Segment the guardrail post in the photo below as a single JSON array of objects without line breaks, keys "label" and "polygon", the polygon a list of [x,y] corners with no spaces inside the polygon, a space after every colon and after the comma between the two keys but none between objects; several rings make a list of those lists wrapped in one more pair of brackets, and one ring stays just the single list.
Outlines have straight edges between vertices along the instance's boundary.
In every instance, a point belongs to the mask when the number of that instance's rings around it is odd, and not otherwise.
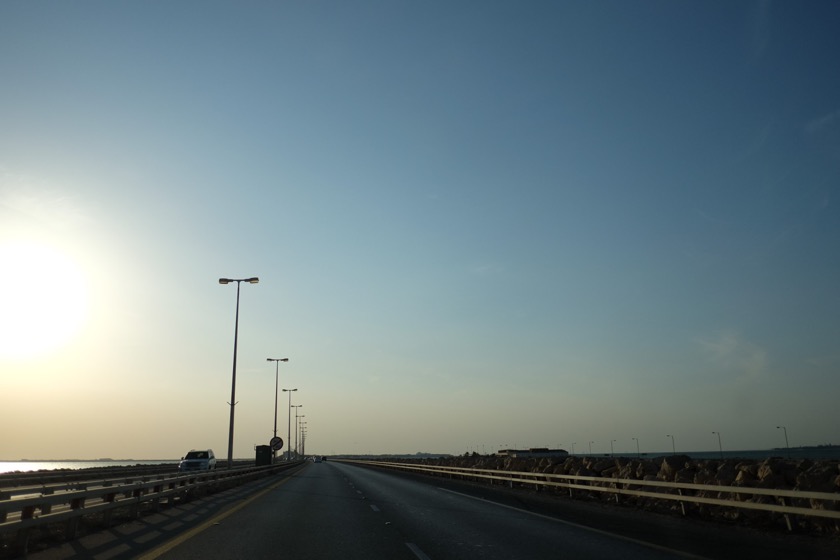
[{"label": "guardrail post", "polygon": [[[67,523],[66,538],[71,539],[76,539],[80,516],[75,516],[70,518]],[[70,507],[74,510],[83,509],[85,504],[85,497],[78,497],[80,498],[75,498],[70,501]]]},{"label": "guardrail post", "polygon": [[[103,513],[104,522],[106,526],[110,526],[111,522],[113,509],[109,508]],[[116,497],[116,493],[109,493],[102,497],[103,502],[108,503],[113,503]]]},{"label": "guardrail post", "polygon": [[[40,506],[41,513],[44,515],[51,513],[52,509],[52,504],[44,504]],[[46,496],[47,495],[53,495],[55,490],[46,488],[42,490],[42,495]]]},{"label": "guardrail post", "polygon": [[[786,513],[783,516],[785,520],[787,528],[789,532],[793,532],[793,529],[790,517],[790,515]],[[781,506],[786,506],[786,503],[784,497],[778,497]]]},{"label": "guardrail post", "polygon": [[[681,507],[682,515],[686,517],[686,513],[685,504],[683,501],[679,501],[679,503]],[[682,489],[678,488],[677,490],[679,495],[682,496],[683,494]]]},{"label": "guardrail post", "polygon": [[132,497],[135,498],[130,508],[130,516],[134,518],[139,517],[141,499],[145,493],[142,488],[138,488],[133,490]]},{"label": "guardrail post", "polygon": [[22,553],[22,557],[26,559],[28,552],[28,546],[30,533],[31,529],[27,528],[19,531],[17,536],[18,546]]},{"label": "guardrail post", "polygon": [[[160,511],[160,499],[161,498],[157,497],[151,501],[155,512]],[[158,484],[153,487],[153,492],[159,495],[163,490],[163,484]]]}]

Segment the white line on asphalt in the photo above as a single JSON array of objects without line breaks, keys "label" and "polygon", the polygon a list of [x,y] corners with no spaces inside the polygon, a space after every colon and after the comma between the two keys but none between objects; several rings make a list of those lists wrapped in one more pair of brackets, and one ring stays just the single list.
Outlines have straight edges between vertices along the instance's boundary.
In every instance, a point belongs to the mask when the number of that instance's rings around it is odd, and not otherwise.
[{"label": "white line on asphalt", "polygon": [[381,510],[375,505],[371,504],[370,506],[373,511],[375,512],[379,512]]},{"label": "white line on asphalt", "polygon": [[419,560],[431,560],[430,557],[425,554],[416,544],[412,543],[406,543],[406,545]]},{"label": "white line on asphalt", "polygon": [[639,545],[658,550],[670,553],[686,558],[697,560],[710,560],[705,557],[640,540],[602,530],[553,517],[525,510],[512,506],[458,492],[444,488],[438,487],[439,490],[475,500],[496,505],[505,508],[551,521],[563,524]]}]

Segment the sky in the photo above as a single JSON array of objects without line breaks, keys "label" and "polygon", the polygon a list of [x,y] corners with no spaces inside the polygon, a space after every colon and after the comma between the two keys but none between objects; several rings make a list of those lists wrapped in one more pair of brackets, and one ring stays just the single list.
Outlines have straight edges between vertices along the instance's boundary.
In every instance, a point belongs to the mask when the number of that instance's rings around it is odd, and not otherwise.
[{"label": "sky", "polygon": [[681,451],[718,450],[741,450],[781,447],[803,445],[840,444],[840,63],[840,6],[837,2],[541,1],[55,1],[7,0],[0,7],[0,459],[174,459],[197,447],[228,456],[237,287],[217,279],[259,277],[259,284],[240,284],[233,456],[247,459],[276,432],[288,444],[303,423],[308,453],[480,453],[508,447],[559,447],[577,452],[636,452]]}]

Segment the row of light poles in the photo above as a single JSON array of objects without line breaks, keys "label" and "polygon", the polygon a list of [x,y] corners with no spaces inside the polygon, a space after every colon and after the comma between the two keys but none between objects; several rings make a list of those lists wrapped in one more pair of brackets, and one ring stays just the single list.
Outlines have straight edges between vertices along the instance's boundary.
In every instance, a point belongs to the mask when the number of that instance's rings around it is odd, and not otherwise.
[{"label": "row of light poles", "polygon": [[[776,429],[782,429],[784,432],[786,447],[788,458],[790,458],[790,450],[786,426],[777,426]],[[723,459],[723,453],[721,439],[721,435],[719,431],[712,431],[712,435],[717,435],[719,446],[719,451],[721,459]]]},{"label": "row of light poles", "polygon": [[[235,282],[237,286],[236,299],[235,325],[231,390],[229,434],[227,463],[230,469],[233,464],[233,452],[234,432],[236,375],[237,359],[240,286],[242,282],[253,284],[259,283],[259,277],[252,277],[239,279],[219,278],[219,284],[226,285]],[[275,403],[273,436],[277,438],[277,419],[279,388],[279,362],[288,362],[289,358],[266,358],[270,362],[275,362]],[[291,451],[290,447],[291,439],[291,393],[297,391],[297,387],[281,390],[289,393],[289,418],[287,430],[287,459],[291,461]],[[297,454],[297,419],[301,417],[297,415],[297,409],[303,405],[297,405],[295,413],[296,419],[296,443],[295,450]]]},{"label": "row of light poles", "polygon": [[[785,440],[788,457],[790,457],[790,450],[786,426],[777,426],[776,428],[784,431]],[[712,431],[712,435],[717,435],[719,446],[719,451],[721,459],[723,459],[723,452],[722,448],[721,435],[719,431]],[[666,434],[665,438],[670,438],[672,445],[672,454],[676,455],[675,439],[674,435]],[[635,440],[637,449],[637,456],[641,456],[640,451],[639,440],[636,436],[630,439]],[[610,440],[610,455],[614,456],[614,448],[613,444],[618,440],[612,439],[614,440]],[[592,445],[596,441],[589,441],[589,454],[592,455]],[[577,442],[572,442],[571,447],[571,454],[574,455],[574,446]]]},{"label": "row of light poles", "polygon": [[[613,456],[614,454],[614,443],[619,440],[613,439],[610,442],[610,448],[611,452],[610,455]],[[634,437],[632,439],[636,441],[637,455],[640,456],[639,443],[638,438]],[[589,454],[592,455],[592,445],[596,441],[588,441],[589,449]],[[571,455],[574,455],[574,445],[578,442],[571,442]]]},{"label": "row of light poles", "polygon": [[291,402],[291,393],[297,391],[297,388],[293,388],[291,389],[283,389],[283,391],[289,393],[289,410],[287,432],[287,450],[286,454],[287,456],[287,460],[291,460],[291,411],[292,407]]}]

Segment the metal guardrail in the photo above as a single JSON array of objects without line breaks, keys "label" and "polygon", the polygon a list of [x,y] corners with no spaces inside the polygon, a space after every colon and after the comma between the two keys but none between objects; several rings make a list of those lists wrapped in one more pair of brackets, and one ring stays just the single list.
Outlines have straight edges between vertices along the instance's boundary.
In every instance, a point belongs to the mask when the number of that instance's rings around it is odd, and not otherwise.
[{"label": "metal guardrail", "polygon": [[[267,466],[221,470],[203,471],[191,473],[139,475],[130,479],[122,478],[63,482],[29,486],[0,487],[0,535],[24,531],[37,526],[64,521],[74,524],[83,516],[125,507],[139,508],[140,504],[147,502],[158,503],[162,500],[172,500],[198,488],[218,486],[234,486],[256,478],[301,465],[301,461]],[[71,525],[68,533],[75,534],[75,525]]]},{"label": "metal guardrail", "polygon": [[0,489],[5,490],[19,486],[36,486],[106,478],[115,479],[123,477],[135,479],[141,476],[147,476],[163,474],[171,474],[177,472],[177,463],[166,464],[119,467],[96,467],[77,469],[62,469],[0,473]]},{"label": "metal guardrail", "polygon": [[[788,530],[792,530],[789,514],[840,519],[840,512],[836,509],[840,504],[840,493],[827,493],[806,491],[684,483],[559,474],[425,465],[405,463],[340,459],[345,462],[402,470],[482,480],[499,481],[504,483],[539,487],[558,487],[568,489],[571,497],[575,490],[613,493],[618,501],[621,496],[633,496],[680,502],[683,515],[686,514],[685,503],[693,503],[774,512],[784,514]],[[761,498],[754,502],[757,497],[775,498],[777,503],[767,503]],[[809,507],[802,507],[801,502],[807,503]],[[707,494],[718,494],[712,498]],[[743,498],[747,494],[754,498]]]}]

